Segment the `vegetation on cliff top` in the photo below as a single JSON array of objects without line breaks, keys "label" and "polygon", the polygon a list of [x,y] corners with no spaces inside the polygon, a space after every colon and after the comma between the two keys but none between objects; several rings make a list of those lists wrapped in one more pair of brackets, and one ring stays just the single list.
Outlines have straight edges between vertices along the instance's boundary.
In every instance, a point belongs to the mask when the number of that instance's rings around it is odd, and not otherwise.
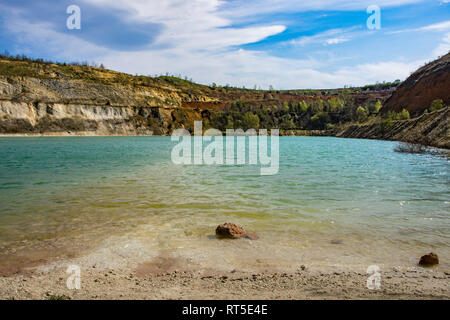
[{"label": "vegetation on cliff top", "polygon": [[31,77],[43,79],[69,79],[82,80],[90,82],[97,82],[105,84],[113,84],[139,86],[171,86],[181,90],[189,90],[201,91],[211,93],[221,93],[226,94],[230,91],[245,93],[264,93],[269,94],[281,93],[289,95],[306,96],[312,96],[354,94],[378,91],[393,91],[400,84],[400,80],[389,82],[379,83],[362,87],[349,87],[334,89],[324,89],[320,90],[308,89],[275,90],[272,87],[268,90],[233,87],[229,85],[220,86],[214,83],[210,85],[197,84],[187,77],[183,77],[180,75],[170,75],[167,73],[163,75],[148,76],[144,75],[133,75],[106,69],[103,64],[94,63],[90,63],[86,61],[80,62],[61,62],[30,58],[24,55],[11,56],[6,50],[4,54],[0,54],[0,75],[12,77]]}]

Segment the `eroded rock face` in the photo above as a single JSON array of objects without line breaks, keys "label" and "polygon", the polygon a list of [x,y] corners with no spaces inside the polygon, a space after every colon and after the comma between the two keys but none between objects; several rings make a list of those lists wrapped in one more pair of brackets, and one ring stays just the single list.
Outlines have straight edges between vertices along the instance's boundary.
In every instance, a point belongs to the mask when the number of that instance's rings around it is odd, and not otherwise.
[{"label": "eroded rock face", "polygon": [[417,114],[421,114],[425,109],[429,109],[432,101],[436,99],[442,99],[447,106],[450,102],[450,52],[442,57],[420,68],[404,81],[391,96],[387,100],[382,108],[382,112],[394,111],[399,112],[404,108],[408,110],[412,115]]},{"label": "eroded rock face", "polygon": [[[46,103],[38,102],[32,103],[4,101],[0,98],[0,134],[59,134],[63,135],[70,132],[79,135],[169,135],[172,128],[181,127],[183,123],[172,119],[172,114],[178,112],[178,109],[151,107],[115,106],[101,105],[77,104]],[[193,121],[199,117],[194,110],[185,110],[184,115]]]},{"label": "eroded rock face", "polygon": [[430,253],[425,255],[420,258],[419,265],[424,266],[431,266],[439,264],[439,260],[437,254],[433,253]]},{"label": "eroded rock face", "polygon": [[216,233],[217,237],[222,238],[226,238],[235,239],[240,238],[246,236],[246,231],[241,227],[235,224],[231,223],[226,223],[219,225],[216,229]]},{"label": "eroded rock face", "polygon": [[361,125],[351,125],[347,127],[342,131],[336,133],[336,136],[347,138],[374,139],[397,141],[402,141],[427,145],[442,148],[450,149],[450,135],[448,135],[450,114],[450,106],[441,110],[426,114],[414,119],[399,121],[394,121],[392,127],[385,129],[378,123],[373,123]]},{"label": "eroded rock face", "polygon": [[[0,75],[0,134],[13,134],[84,135],[169,135],[174,128],[182,127],[185,118],[192,122],[201,118],[194,110],[183,110],[184,117],[178,122],[172,114],[178,113],[184,98],[184,93],[170,85],[130,85],[112,80],[116,73],[104,70],[104,74],[109,75],[109,80],[88,81],[69,77],[41,78]],[[20,62],[5,62],[0,60],[0,64],[17,64]],[[81,68],[78,69],[86,71],[91,69]],[[197,99],[203,94],[199,91]]]}]

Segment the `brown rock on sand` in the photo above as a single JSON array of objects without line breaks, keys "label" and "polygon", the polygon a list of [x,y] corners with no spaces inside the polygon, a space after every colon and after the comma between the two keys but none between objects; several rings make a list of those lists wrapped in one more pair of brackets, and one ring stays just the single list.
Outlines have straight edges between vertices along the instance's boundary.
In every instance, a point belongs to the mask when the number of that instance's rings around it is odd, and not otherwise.
[{"label": "brown rock on sand", "polygon": [[420,258],[419,265],[424,266],[431,266],[439,264],[439,260],[437,254],[433,253],[428,253],[430,254],[425,255]]},{"label": "brown rock on sand", "polygon": [[243,228],[235,224],[231,223],[226,223],[219,225],[216,229],[216,236],[220,238],[228,238],[235,239],[243,237],[247,237],[252,240],[253,236],[249,236]]}]

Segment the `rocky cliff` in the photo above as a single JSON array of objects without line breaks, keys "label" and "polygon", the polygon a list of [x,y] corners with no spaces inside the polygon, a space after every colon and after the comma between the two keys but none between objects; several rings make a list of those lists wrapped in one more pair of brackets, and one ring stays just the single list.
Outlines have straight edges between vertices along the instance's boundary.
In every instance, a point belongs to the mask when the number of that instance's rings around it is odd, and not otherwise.
[{"label": "rocky cliff", "polygon": [[173,121],[172,116],[172,111],[180,106],[182,97],[175,91],[165,88],[148,88],[130,87],[91,83],[78,80],[44,79],[21,77],[0,77],[0,133],[63,134],[78,134],[105,135],[118,134],[122,135],[147,134],[167,134]]},{"label": "rocky cliff", "polygon": [[210,113],[230,106],[232,102],[241,101],[254,106],[269,106],[298,102],[307,99],[326,99],[346,93],[357,103],[364,103],[368,100],[383,100],[389,93],[389,89],[365,93],[355,90],[348,93],[349,89],[319,90],[265,91],[200,85],[174,77],[156,77],[134,76],[104,69],[84,66],[48,63],[30,60],[7,59],[0,60],[0,134],[91,135],[166,135],[176,128],[184,128],[191,129],[194,120],[208,117]]},{"label": "rocky cliff", "polygon": [[422,114],[425,109],[429,109],[433,100],[442,99],[445,105],[450,105],[450,52],[444,56],[422,67],[408,77],[387,100],[382,111],[386,112],[393,111],[399,112],[404,108],[410,112],[414,116]]},{"label": "rocky cliff", "polygon": [[[214,97],[207,96],[200,90],[181,89],[167,82],[153,80],[147,77],[138,78],[112,71],[95,68],[75,66],[64,66],[31,62],[13,61],[2,59],[0,63],[0,133],[43,134],[133,135],[168,134],[174,124],[173,110],[181,107],[184,102],[215,102]],[[198,117],[193,109],[187,116]]]},{"label": "rocky cliff", "polygon": [[[321,90],[254,90],[200,85],[175,77],[156,77],[134,76],[104,69],[84,66],[47,63],[39,61],[0,58],[0,134],[61,135],[167,135],[177,128],[185,128],[192,131],[193,120],[211,120],[211,114],[229,107],[234,101],[246,102],[256,113],[258,108],[278,106],[275,112],[281,112],[285,103],[293,105],[302,101],[309,101],[312,107],[322,108],[324,103],[341,98],[353,108],[360,105],[367,106],[377,101],[386,101],[384,111],[399,111],[405,107],[414,112],[427,107],[432,100],[440,98],[448,103],[449,91],[449,55],[422,68],[415,73],[391,95],[393,87],[387,85],[379,88],[372,86],[363,88]],[[386,125],[379,116],[362,125],[348,125],[348,119],[344,130],[312,131],[296,130],[301,134],[323,135],[328,134],[345,137],[395,140],[418,142],[440,147],[450,148],[448,125],[448,108],[422,115],[410,120],[399,121]],[[327,115],[319,110],[318,115]]]},{"label": "rocky cliff", "polygon": [[369,139],[377,139],[408,142],[422,144],[442,148],[450,149],[450,106],[443,109],[431,113],[427,113],[415,118],[408,120],[395,121],[391,124],[380,119],[370,124],[356,125],[351,125],[342,131],[334,133],[339,137]]}]

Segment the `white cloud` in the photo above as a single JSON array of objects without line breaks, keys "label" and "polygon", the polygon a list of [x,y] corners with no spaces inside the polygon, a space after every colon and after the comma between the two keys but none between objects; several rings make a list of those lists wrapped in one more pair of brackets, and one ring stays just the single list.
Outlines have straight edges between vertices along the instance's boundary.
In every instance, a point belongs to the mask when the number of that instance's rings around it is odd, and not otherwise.
[{"label": "white cloud", "polygon": [[423,31],[437,31],[450,30],[450,20],[448,21],[446,21],[439,23],[434,24],[419,28],[418,30]]},{"label": "white cloud", "polygon": [[280,25],[259,26],[247,27],[233,27],[231,20],[222,16],[219,11],[220,7],[224,2],[221,0],[201,0],[183,1],[177,0],[155,1],[129,0],[119,0],[115,1],[105,0],[84,0],[84,1],[101,6],[113,6],[129,13],[128,19],[143,22],[160,23],[165,26],[163,32],[158,38],[156,44],[166,44],[180,48],[182,47],[188,50],[217,50],[233,46],[257,42],[271,36],[283,32],[286,26]]},{"label": "white cloud", "polygon": [[[252,16],[258,14],[270,14],[276,12],[300,12],[314,10],[364,10],[369,6],[374,4],[374,0],[361,0],[357,1],[351,0],[318,0],[310,1],[288,0],[247,0],[245,1],[232,1],[230,5],[225,6],[225,15],[229,17],[243,17]],[[377,0],[376,4],[383,9],[384,8],[422,2],[425,0]]]},{"label": "white cloud", "polygon": [[[437,32],[444,33],[443,37],[440,44],[432,52],[430,59],[431,60],[435,59],[440,56],[447,54],[450,50],[450,20],[445,21],[425,26],[413,29],[407,29],[389,32],[391,34],[395,34],[409,32]],[[450,0],[447,0],[448,3]]]},{"label": "white cloud", "polygon": [[17,50],[21,53],[34,56],[36,51],[46,51],[58,56],[62,59],[67,59],[73,61],[80,61],[84,60],[95,61],[94,57],[106,54],[107,50],[103,48],[74,36],[59,33],[53,30],[51,24],[45,22],[35,23],[31,23],[27,20],[20,17],[20,11],[12,10],[4,21],[5,31],[15,35],[15,46],[21,47]]},{"label": "white cloud", "polygon": [[[279,34],[285,30],[284,25],[255,25],[247,27],[236,27],[229,15],[225,15],[222,10],[225,2],[220,0],[193,0],[188,2],[179,0],[154,1],[132,0],[89,0],[90,4],[110,6],[127,11],[126,19],[133,21],[160,23],[165,25],[152,48],[142,51],[120,52],[99,47],[91,43],[53,31],[44,23],[32,25],[18,19],[11,20],[9,31],[21,37],[21,42],[38,47],[45,47],[59,57],[66,59],[103,62],[107,67],[129,73],[150,74],[172,73],[186,75],[201,83],[209,84],[213,82],[238,86],[252,87],[256,84],[266,88],[271,85],[277,88],[324,88],[341,87],[345,85],[362,85],[379,81],[405,78],[424,61],[402,62],[385,62],[369,64],[361,64],[350,67],[342,67],[332,72],[333,63],[327,60],[283,58],[271,56],[267,52],[239,49],[237,46],[262,40],[268,37]],[[314,36],[297,39],[298,44],[315,42],[325,45],[335,45],[352,39],[358,36],[358,29],[334,29]],[[276,10],[276,6],[286,8],[287,4],[294,5],[294,9],[307,9],[307,6],[325,7],[334,5],[341,8],[354,6],[355,1],[289,1],[271,0],[267,10]],[[250,1],[235,9],[228,7],[226,13],[235,12],[237,18],[245,8],[251,7],[260,10],[256,5],[262,1]],[[381,1],[381,5],[407,3],[416,1]],[[357,6],[363,6],[364,0]]]},{"label": "white cloud", "polygon": [[357,26],[352,28],[340,29],[332,29],[316,34],[312,36],[305,36],[295,39],[289,41],[288,43],[295,46],[304,46],[312,44],[317,44],[330,45],[337,44],[349,41],[358,35]]},{"label": "white cloud", "polygon": [[[420,30],[427,31],[437,31],[441,32],[443,31],[447,32],[442,39],[441,42],[437,48],[433,51],[433,55],[432,57],[433,59],[446,54],[450,51],[450,31],[450,20],[443,22],[439,23],[420,28]],[[445,1],[448,2],[446,3],[450,2],[450,0]]]},{"label": "white cloud", "polygon": [[450,33],[447,33],[442,40],[442,41],[439,45],[433,52],[433,57],[436,58],[440,56],[442,56],[450,52]]},{"label": "white cloud", "polygon": [[435,31],[440,32],[448,30],[450,30],[450,20],[421,27],[417,28],[409,29],[405,29],[387,32],[387,34],[397,34],[409,32],[416,32]]},{"label": "white cloud", "polygon": [[393,62],[385,62],[377,64],[363,64],[352,67],[343,67],[334,72],[318,71],[326,68],[326,62],[321,62],[314,60],[300,60],[274,57],[262,52],[239,49],[212,54],[208,53],[183,54],[179,59],[172,59],[176,52],[168,52],[164,54],[151,55],[151,59],[146,58],[150,56],[145,52],[123,53],[109,57],[106,61],[107,65],[124,70],[130,73],[138,72],[142,70],[153,70],[153,73],[161,73],[168,71],[176,74],[180,73],[191,76],[199,82],[208,84],[212,82],[250,87],[257,85],[267,88],[272,85],[276,88],[325,88],[342,87],[346,85],[362,85],[387,80],[404,79],[424,61],[418,61],[409,63]]},{"label": "white cloud", "polygon": [[343,38],[331,38],[324,41],[329,45],[338,44],[349,41],[349,39]]}]

